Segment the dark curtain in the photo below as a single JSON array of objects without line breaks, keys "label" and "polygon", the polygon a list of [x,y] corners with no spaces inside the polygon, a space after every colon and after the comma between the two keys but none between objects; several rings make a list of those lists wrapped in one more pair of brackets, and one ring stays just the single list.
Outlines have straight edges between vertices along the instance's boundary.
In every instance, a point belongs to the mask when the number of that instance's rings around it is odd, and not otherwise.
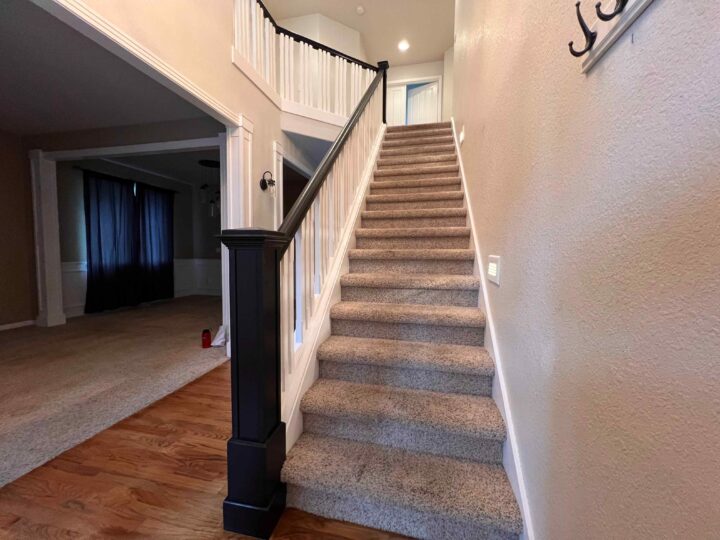
[{"label": "dark curtain", "polygon": [[85,313],[93,313],[165,298],[172,298],[174,291],[173,262],[173,193],[171,192],[89,171],[84,171],[84,184],[88,271]]},{"label": "dark curtain", "polygon": [[137,184],[137,196],[140,210],[139,231],[139,254],[142,295],[143,301],[149,301],[174,297],[173,248],[173,210],[174,194],[169,191],[156,188],[142,184]]},{"label": "dark curtain", "polygon": [[132,183],[88,171],[84,172],[84,187],[87,253],[87,290],[85,312],[91,313],[140,303],[140,292],[137,288],[138,272],[138,225],[137,206]]}]

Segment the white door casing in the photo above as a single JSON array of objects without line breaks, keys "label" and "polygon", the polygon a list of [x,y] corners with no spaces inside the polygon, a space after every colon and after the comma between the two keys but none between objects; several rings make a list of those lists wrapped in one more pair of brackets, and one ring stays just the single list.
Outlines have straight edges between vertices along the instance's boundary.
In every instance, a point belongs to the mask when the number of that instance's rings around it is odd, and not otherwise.
[{"label": "white door casing", "polygon": [[387,104],[387,124],[390,126],[404,125],[406,118],[406,85],[388,85]]}]

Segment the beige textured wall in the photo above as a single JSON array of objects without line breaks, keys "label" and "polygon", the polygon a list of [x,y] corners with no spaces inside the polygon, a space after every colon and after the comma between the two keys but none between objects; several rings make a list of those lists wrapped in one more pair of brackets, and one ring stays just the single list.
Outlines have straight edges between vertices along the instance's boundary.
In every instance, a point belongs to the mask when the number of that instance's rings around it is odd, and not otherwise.
[{"label": "beige textured wall", "polygon": [[657,0],[588,77],[579,73],[579,61],[568,54],[567,41],[581,39],[572,2],[551,1],[456,0],[455,105],[457,128],[466,127],[463,152],[482,253],[502,255],[502,287],[490,285],[489,302],[494,315],[536,535],[540,539],[717,538],[720,522],[720,307],[720,41],[717,32],[720,4],[712,0],[688,2]]},{"label": "beige textured wall", "polygon": [[123,32],[143,45],[208,94],[238,115],[243,114],[255,124],[253,148],[253,193],[255,226],[272,228],[272,199],[264,196],[257,184],[263,171],[273,168],[272,142],[280,139],[280,111],[268,98],[253,85],[231,61],[231,51],[234,41],[234,4],[233,0],[163,0],[78,0]]},{"label": "beige textured wall", "polygon": [[33,320],[36,316],[36,298],[32,205],[32,195],[28,154],[19,137],[0,131],[0,325]]}]

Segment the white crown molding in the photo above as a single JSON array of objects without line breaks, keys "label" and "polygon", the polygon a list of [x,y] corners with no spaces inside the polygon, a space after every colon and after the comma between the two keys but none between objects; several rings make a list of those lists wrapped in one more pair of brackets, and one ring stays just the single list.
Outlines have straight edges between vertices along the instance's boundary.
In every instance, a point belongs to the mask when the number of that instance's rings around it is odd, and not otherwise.
[{"label": "white crown molding", "polygon": [[122,31],[79,0],[30,0],[35,4],[53,15],[153,79],[190,102],[220,122],[228,126],[238,126],[238,114],[226,106],[220,101],[197,85],[148,49]]}]

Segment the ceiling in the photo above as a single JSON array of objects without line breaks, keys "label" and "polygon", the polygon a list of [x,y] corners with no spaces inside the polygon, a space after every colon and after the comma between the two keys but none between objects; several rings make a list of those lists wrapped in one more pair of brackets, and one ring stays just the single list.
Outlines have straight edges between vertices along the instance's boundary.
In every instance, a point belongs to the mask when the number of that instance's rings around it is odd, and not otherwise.
[{"label": "ceiling", "polygon": [[[442,60],[444,52],[454,44],[454,0],[265,0],[265,4],[276,20],[318,13],[326,16],[360,32],[369,63],[375,64],[381,60],[388,60],[391,66],[403,65]],[[411,48],[403,54],[397,48],[398,42],[403,39],[407,39]],[[355,12],[358,5],[365,7],[365,13],[361,16]]]},{"label": "ceiling", "polygon": [[134,156],[111,158],[111,162],[125,165],[163,176],[170,179],[199,186],[203,184],[218,185],[220,180],[219,169],[211,169],[199,166],[198,161],[204,159],[219,160],[219,150],[209,150]]},{"label": "ceiling", "polygon": [[28,135],[188,119],[204,116],[203,112],[27,0],[0,0],[0,130],[22,135]]}]

